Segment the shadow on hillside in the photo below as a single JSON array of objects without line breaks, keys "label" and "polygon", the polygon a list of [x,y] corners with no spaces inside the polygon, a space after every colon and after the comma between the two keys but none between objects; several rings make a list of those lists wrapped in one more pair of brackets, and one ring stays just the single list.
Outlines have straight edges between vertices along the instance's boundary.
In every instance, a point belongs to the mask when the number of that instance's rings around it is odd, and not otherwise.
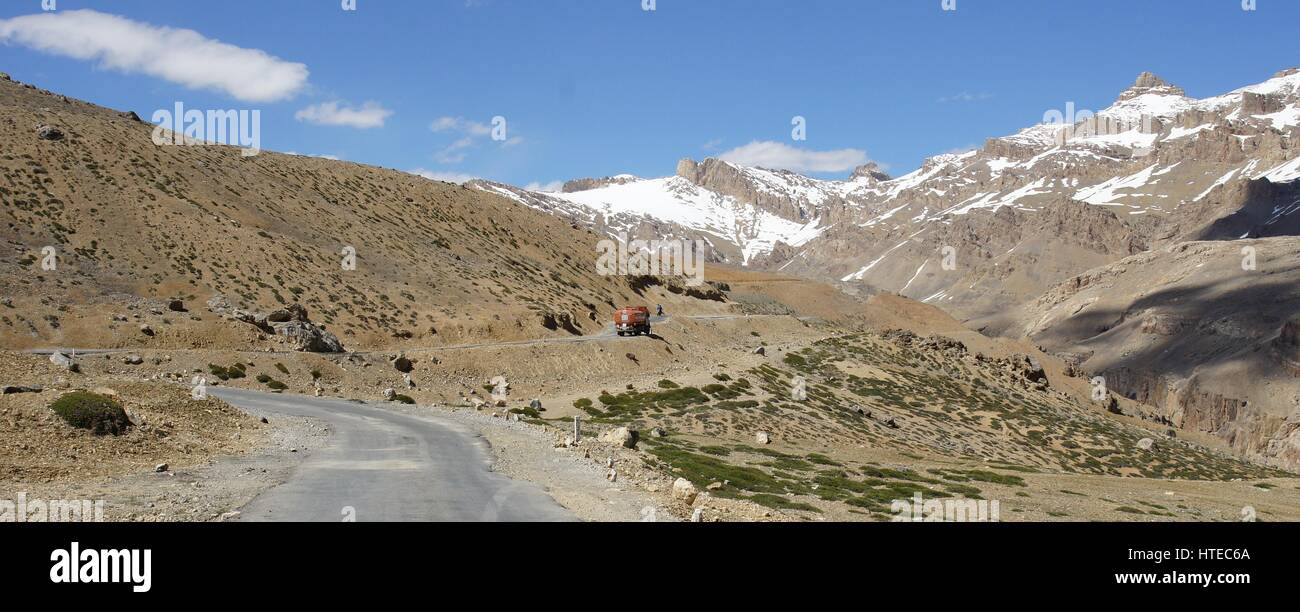
[{"label": "shadow on hillside", "polygon": [[[1237,286],[1239,279],[1163,289],[1138,299],[1126,310],[1108,309],[1088,310],[1032,338],[1036,343],[1057,350],[1085,352],[1107,345],[1122,345],[1134,335],[1142,334],[1147,344],[1109,363],[1093,365],[1108,371],[1124,369],[1160,376],[1187,377],[1197,366],[1230,363],[1248,359],[1265,342],[1274,338],[1286,320],[1300,310],[1300,284],[1292,281],[1300,272],[1300,266],[1287,269],[1252,272],[1264,276],[1249,286]],[[1142,331],[1144,322],[1159,333]]]}]

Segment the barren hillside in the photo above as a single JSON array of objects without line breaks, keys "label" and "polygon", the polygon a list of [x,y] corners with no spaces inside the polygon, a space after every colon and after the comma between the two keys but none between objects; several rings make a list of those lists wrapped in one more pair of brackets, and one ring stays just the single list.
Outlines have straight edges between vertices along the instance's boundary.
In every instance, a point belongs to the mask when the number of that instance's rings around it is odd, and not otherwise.
[{"label": "barren hillside", "polygon": [[[270,311],[298,302],[349,349],[451,343],[478,338],[504,339],[593,333],[603,327],[612,309],[627,303],[695,303],[700,301],[654,287],[633,289],[626,279],[595,274],[596,234],[500,197],[383,168],[268,152],[249,157],[223,146],[157,146],[150,140],[152,126],[134,117],[7,80],[0,82],[0,194],[6,219],[0,233],[6,255],[0,262],[7,316],[0,320],[0,345],[10,348],[66,345],[245,348],[269,330],[231,322],[217,322],[204,304],[216,294],[227,298],[224,310]],[[55,126],[63,137],[49,140],[37,135],[40,126]],[[53,247],[58,267],[45,271],[45,247]],[[355,249],[355,270],[343,269],[347,247]],[[181,299],[186,312],[166,309],[171,299]]]}]

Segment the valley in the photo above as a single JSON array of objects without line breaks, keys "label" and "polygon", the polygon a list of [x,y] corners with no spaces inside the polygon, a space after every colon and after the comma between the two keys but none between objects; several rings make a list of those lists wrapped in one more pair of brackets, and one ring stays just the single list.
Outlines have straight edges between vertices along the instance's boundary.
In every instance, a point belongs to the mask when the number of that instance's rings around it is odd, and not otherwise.
[{"label": "valley", "polygon": [[[866,165],[841,182],[711,160],[681,162],[675,177],[645,180],[627,175],[570,182],[559,192],[539,192],[481,180],[459,185],[352,162],[217,146],[156,146],[139,118],[5,78],[0,81],[0,195],[3,199],[0,322],[0,489],[48,498],[107,497],[109,521],[265,520],[275,500],[319,498],[285,493],[339,465],[380,470],[373,487],[400,498],[402,470],[436,455],[388,457],[393,440],[438,440],[457,461],[527,483],[530,513],[505,516],[598,520],[891,521],[898,501],[953,499],[998,503],[999,521],[1177,521],[1300,520],[1298,389],[1293,199],[1296,72],[1287,70],[1263,85],[1196,102],[1153,75],[1143,75],[1108,113],[1154,113],[1160,132],[1055,145],[1041,128],[990,141],[977,151],[939,156],[899,179]],[[618,235],[707,241],[710,260],[699,288],[673,276],[601,276],[594,267],[599,241]],[[648,336],[618,337],[612,313],[628,305],[665,308]],[[341,447],[376,413],[416,434],[378,428],[362,448]],[[104,412],[86,420],[52,405],[88,394]],[[520,489],[474,471],[472,499]],[[383,514],[413,520],[467,520],[464,509],[428,514]],[[334,518],[336,496],[298,517]],[[430,508],[444,499],[442,490],[419,489]]]}]

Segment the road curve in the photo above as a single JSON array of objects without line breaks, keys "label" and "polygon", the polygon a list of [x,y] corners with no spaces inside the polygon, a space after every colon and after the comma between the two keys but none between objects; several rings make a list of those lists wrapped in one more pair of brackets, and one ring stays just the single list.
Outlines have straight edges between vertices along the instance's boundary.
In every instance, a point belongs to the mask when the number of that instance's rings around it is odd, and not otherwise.
[{"label": "road curve", "polygon": [[489,453],[473,433],[456,424],[434,418],[409,415],[344,400],[273,394],[228,388],[210,388],[209,393],[258,417],[291,416],[308,417],[328,423],[332,432],[327,446],[309,455],[286,482],[260,494],[240,510],[240,521],[338,522],[345,519],[350,508],[356,521],[437,521],[478,522],[571,521],[577,519],[535,485],[514,481],[489,470]]}]

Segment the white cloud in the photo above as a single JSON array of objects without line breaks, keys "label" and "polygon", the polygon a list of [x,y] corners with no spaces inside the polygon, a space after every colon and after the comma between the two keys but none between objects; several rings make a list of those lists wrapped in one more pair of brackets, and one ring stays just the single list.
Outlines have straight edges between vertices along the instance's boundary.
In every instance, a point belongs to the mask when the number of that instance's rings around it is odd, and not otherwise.
[{"label": "white cloud", "polygon": [[0,41],[25,46],[42,52],[89,61],[97,61],[100,67],[127,73],[142,73],[191,88],[221,91],[239,100],[250,102],[273,102],[291,97],[306,86],[309,72],[305,64],[284,61],[261,50],[244,48],[207,38],[193,30],[151,25],[122,17],[90,10],[71,10],[28,15],[0,20]]},{"label": "white cloud", "polygon": [[439,171],[434,171],[421,168],[416,168],[409,173],[431,180],[462,184],[466,182],[480,178],[473,175],[462,173]]},{"label": "white cloud", "polygon": [[[464,161],[468,155],[467,151],[475,146],[482,140],[493,135],[495,122],[492,125],[459,117],[443,116],[430,123],[430,130],[436,133],[459,134],[460,138],[445,146],[434,154],[435,160],[443,164],[455,164]],[[512,136],[498,142],[501,148],[508,148],[516,146],[525,142],[525,138],[518,136]]]},{"label": "white cloud", "polygon": [[870,161],[865,151],[854,149],[846,149],[830,151],[814,151],[799,149],[779,142],[765,141],[755,141],[748,144],[725,152],[718,156],[722,160],[746,166],[754,166],[772,169],[782,169],[798,172],[841,172],[849,170]]},{"label": "white cloud", "polygon": [[453,164],[462,162],[467,156],[465,150],[471,147],[474,143],[473,137],[464,137],[443,148],[435,154],[435,158],[439,163],[448,164]]},{"label": "white cloud", "polygon": [[490,134],[492,130],[491,126],[483,123],[466,119],[462,117],[455,117],[445,116],[437,119],[431,124],[430,129],[435,132],[443,132],[452,131],[475,136],[485,136]]},{"label": "white cloud", "polygon": [[532,182],[523,187],[528,191],[553,193],[562,191],[563,185],[563,181],[554,181],[546,183]]},{"label": "white cloud", "polygon": [[387,118],[392,115],[393,111],[385,109],[377,102],[367,101],[359,109],[341,105],[337,102],[330,102],[308,106],[295,114],[295,119],[319,125],[354,127],[360,129],[383,127]]}]

